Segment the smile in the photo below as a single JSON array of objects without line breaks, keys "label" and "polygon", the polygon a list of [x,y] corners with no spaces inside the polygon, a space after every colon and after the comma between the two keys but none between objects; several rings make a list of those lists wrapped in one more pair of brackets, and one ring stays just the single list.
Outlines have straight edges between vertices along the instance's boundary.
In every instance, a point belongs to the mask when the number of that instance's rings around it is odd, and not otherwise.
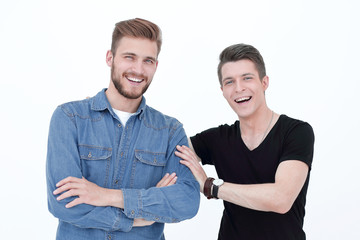
[{"label": "smile", "polygon": [[128,80],[132,82],[139,83],[143,81],[145,80],[142,78],[141,79],[132,77],[126,77]]},{"label": "smile", "polygon": [[236,104],[237,103],[241,103],[249,101],[252,97],[243,97],[235,99]]}]

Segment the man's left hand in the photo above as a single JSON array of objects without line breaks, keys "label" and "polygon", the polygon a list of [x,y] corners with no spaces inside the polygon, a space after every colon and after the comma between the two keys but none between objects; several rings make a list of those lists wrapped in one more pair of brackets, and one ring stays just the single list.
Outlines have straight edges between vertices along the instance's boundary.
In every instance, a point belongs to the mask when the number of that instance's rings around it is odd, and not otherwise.
[{"label": "man's left hand", "polygon": [[74,196],[79,196],[64,207],[70,208],[79,204],[85,203],[90,205],[97,206],[106,206],[109,204],[105,201],[108,199],[104,197],[109,189],[102,188],[95,184],[87,180],[83,177],[81,178],[71,177],[67,177],[56,184],[57,189],[52,193],[55,195],[62,194],[56,198],[58,201]]},{"label": "man's left hand", "polygon": [[[79,197],[65,205],[66,208],[70,208],[83,203],[95,206],[112,206],[120,208],[123,208],[123,201],[122,194],[118,193],[119,190],[103,188],[85,179],[84,177],[80,178],[72,177],[71,176],[62,180],[56,184],[57,189],[52,193],[55,195],[62,194],[56,198],[59,201],[70,197],[77,196]],[[166,174],[158,183],[155,187],[163,187],[170,186],[176,183],[177,177],[175,173],[170,174]]]}]

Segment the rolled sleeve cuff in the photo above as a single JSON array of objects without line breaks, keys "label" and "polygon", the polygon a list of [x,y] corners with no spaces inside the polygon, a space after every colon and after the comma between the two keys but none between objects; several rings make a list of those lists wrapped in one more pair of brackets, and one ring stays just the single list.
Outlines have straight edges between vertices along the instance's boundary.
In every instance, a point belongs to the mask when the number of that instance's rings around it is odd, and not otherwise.
[{"label": "rolled sleeve cuff", "polygon": [[142,206],[142,202],[141,191],[137,189],[121,189],[123,193],[124,201],[124,214],[129,218],[141,218]]},{"label": "rolled sleeve cuff", "polygon": [[129,232],[132,228],[134,220],[133,218],[128,218],[121,209],[117,209],[118,213],[118,217],[117,217],[115,222],[113,226],[113,230],[116,231],[120,230],[121,231],[125,232]]}]

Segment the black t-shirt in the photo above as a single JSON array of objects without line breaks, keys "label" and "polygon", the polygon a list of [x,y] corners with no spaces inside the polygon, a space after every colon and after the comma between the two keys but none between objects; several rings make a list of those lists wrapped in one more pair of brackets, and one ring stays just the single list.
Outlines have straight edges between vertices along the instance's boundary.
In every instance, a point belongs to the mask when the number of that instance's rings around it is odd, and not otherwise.
[{"label": "black t-shirt", "polygon": [[[238,120],[232,125],[222,125],[216,128],[211,128],[190,138],[197,155],[202,159],[202,164],[210,164],[215,166],[218,176],[226,182],[238,184],[249,184],[274,183],[275,179],[275,174],[278,166],[282,161],[291,160],[297,160],[305,162],[311,169],[313,155],[314,135],[312,128],[308,123],[299,120],[293,119],[285,115],[281,115],[276,123],[263,141],[258,147],[251,151],[246,146],[242,140]],[[290,210],[286,214],[258,211],[246,208],[224,201],[224,210],[219,233],[219,239],[225,240],[244,239],[255,240],[259,239],[264,240],[268,239],[275,240],[306,239],[305,234],[302,228],[305,211],[306,196],[309,179],[309,174],[302,189]]]}]

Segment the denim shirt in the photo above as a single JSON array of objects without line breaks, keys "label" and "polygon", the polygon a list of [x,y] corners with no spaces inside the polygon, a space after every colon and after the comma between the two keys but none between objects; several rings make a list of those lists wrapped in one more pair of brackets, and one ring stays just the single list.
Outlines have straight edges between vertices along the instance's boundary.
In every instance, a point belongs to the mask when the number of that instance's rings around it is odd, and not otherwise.
[{"label": "denim shirt", "polygon": [[[103,88],[95,97],[85,100],[67,103],[60,106],[55,110],[50,123],[46,169],[48,200],[49,211],[59,220],[57,239],[108,239],[165,239],[163,232],[164,224],[177,222],[194,217],[198,211],[200,198],[199,185],[188,168],[180,163],[178,158],[174,153],[176,145],[188,145],[186,134],[180,122],[157,111],[147,105],[144,96],[137,111],[124,126],[112,109]],[[99,207],[83,204],[67,209],[65,205],[76,198],[71,197],[58,202],[52,192],[56,189],[56,183],[69,176],[80,178],[83,177],[103,188],[116,189],[122,189],[124,198],[124,209],[109,206],[105,207]],[[174,172],[178,175],[176,184],[161,188],[155,187],[165,174]],[[156,222],[150,226],[140,227],[133,227],[134,218],[141,218]]]}]

